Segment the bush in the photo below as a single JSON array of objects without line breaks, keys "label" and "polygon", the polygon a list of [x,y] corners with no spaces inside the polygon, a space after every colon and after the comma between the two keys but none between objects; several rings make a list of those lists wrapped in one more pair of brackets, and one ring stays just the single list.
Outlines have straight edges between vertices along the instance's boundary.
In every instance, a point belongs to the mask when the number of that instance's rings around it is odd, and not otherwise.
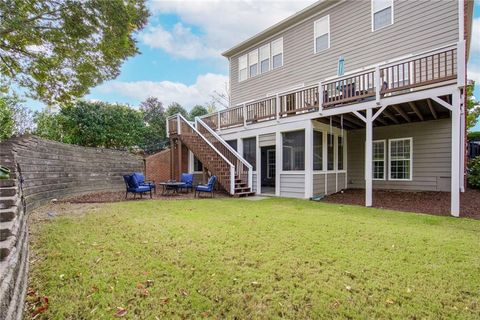
[{"label": "bush", "polygon": [[475,188],[480,189],[480,155],[469,162],[468,169],[468,183],[471,187]]}]

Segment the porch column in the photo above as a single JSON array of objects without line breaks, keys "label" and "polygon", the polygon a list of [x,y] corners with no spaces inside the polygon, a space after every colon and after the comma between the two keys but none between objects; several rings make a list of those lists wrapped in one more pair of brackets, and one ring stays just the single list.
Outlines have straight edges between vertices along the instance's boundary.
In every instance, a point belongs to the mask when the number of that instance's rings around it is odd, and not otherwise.
[{"label": "porch column", "polygon": [[282,135],[280,131],[278,131],[274,134],[276,134],[276,163],[275,165],[276,169],[275,190],[275,194],[276,196],[280,196],[280,173],[282,169],[283,171],[283,165],[282,161],[283,157],[282,151],[283,153],[282,142]]},{"label": "porch column", "polygon": [[459,218],[460,212],[460,159],[462,158],[460,152],[460,143],[464,143],[460,139],[460,95],[458,89],[452,96],[452,104],[453,106],[451,110],[452,129],[451,132],[451,176],[451,215]]},{"label": "porch column", "polygon": [[261,165],[262,167],[261,158],[261,148],[259,145],[259,137],[257,134],[256,139],[256,186],[256,193],[259,194],[261,193],[261,178],[262,172]]},{"label": "porch column", "polygon": [[171,137],[170,139],[170,179],[172,180],[174,176],[174,154],[175,146],[174,141]]},{"label": "porch column", "polygon": [[313,196],[313,126],[311,120],[307,120],[305,130],[305,194],[304,196],[307,200]]},{"label": "porch column", "polygon": [[178,181],[182,180],[181,179],[182,167],[182,150],[183,148],[182,143],[180,139],[178,139]]},{"label": "porch column", "polygon": [[372,109],[370,108],[366,110],[366,131],[365,154],[365,179],[366,183],[365,188],[365,206],[370,207],[372,206],[372,148],[373,144],[372,142],[373,138],[372,119]]}]

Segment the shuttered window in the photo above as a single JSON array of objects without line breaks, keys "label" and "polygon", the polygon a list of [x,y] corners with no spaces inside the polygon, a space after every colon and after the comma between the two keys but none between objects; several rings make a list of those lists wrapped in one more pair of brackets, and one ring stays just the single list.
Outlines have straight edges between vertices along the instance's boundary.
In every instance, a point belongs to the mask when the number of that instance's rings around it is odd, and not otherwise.
[{"label": "shuttered window", "polygon": [[328,49],[330,46],[330,21],[329,16],[326,16],[314,22],[314,29],[315,53]]},{"label": "shuttered window", "polygon": [[393,0],[372,0],[372,31],[374,31],[387,26],[393,24]]}]

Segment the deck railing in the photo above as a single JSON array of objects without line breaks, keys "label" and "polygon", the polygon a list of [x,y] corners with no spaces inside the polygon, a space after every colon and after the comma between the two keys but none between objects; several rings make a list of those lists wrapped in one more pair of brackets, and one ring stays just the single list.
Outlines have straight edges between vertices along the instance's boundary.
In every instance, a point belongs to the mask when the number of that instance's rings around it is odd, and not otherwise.
[{"label": "deck railing", "polygon": [[402,94],[415,90],[432,87],[441,83],[457,79],[457,47],[461,48],[461,42],[455,46],[450,46],[423,54],[401,59],[394,62],[388,63],[365,69],[356,73],[325,80],[317,84],[273,95],[201,117],[203,121],[214,130],[218,130],[249,125],[259,122],[272,120],[321,110],[334,108],[352,103],[357,103],[374,99],[378,100],[388,96]]}]

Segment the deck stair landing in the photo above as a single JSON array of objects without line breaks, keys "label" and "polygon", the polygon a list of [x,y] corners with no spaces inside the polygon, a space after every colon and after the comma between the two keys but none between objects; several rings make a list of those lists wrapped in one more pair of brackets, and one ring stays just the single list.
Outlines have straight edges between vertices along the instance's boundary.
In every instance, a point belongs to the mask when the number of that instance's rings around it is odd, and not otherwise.
[{"label": "deck stair landing", "polygon": [[252,166],[234,150],[220,137],[204,123],[198,119],[195,126],[182,116],[178,114],[168,118],[168,131],[170,139],[179,139],[201,162],[212,174],[216,175],[219,183],[229,194],[235,197],[243,197],[252,196],[255,194],[252,190]]}]

